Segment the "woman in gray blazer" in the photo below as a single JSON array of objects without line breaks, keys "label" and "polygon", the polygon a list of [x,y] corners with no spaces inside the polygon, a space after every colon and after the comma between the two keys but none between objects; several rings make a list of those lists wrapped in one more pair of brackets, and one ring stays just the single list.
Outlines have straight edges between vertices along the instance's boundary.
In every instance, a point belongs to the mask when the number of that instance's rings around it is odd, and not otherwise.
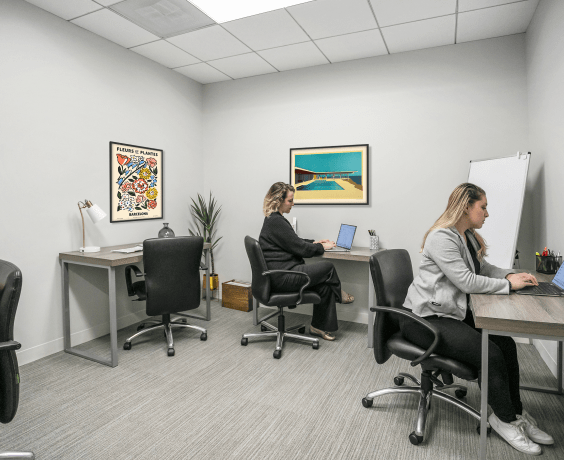
[{"label": "woman in gray blazer", "polygon": [[[433,324],[440,332],[441,339],[436,350],[439,354],[465,362],[479,369],[481,365],[481,330],[476,328],[468,304],[470,293],[480,293],[506,295],[510,292],[538,282],[533,275],[526,273],[514,273],[510,270],[496,267],[486,262],[486,244],[476,230],[481,228],[488,216],[486,195],[483,189],[469,183],[460,184],[452,193],[445,211],[423,237],[422,259],[418,275],[409,288],[404,306]],[[539,429],[536,422],[522,407],[519,389],[519,367],[515,342],[511,337],[491,335],[489,341],[489,380],[488,401],[494,413],[488,419],[493,429],[518,451],[538,456],[541,452],[540,444],[553,444],[553,438]],[[423,348],[428,348],[434,340],[431,333],[416,323],[408,320],[401,320],[402,335]]]}]

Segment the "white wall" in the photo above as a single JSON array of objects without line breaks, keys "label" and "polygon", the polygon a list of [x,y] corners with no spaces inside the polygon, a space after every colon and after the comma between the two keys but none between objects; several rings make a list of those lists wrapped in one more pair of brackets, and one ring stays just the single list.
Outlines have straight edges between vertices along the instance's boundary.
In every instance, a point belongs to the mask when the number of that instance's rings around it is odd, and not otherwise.
[{"label": "white wall", "polygon": [[[272,182],[289,180],[289,148],[370,143],[370,206],[296,206],[289,217],[297,216],[300,237],[336,239],[340,223],[358,224],[355,245],[368,246],[368,229],[375,228],[384,248],[405,248],[409,250],[416,273],[420,261],[419,248],[423,235],[445,208],[449,194],[455,186],[467,179],[470,160],[507,156],[528,150],[525,48],[525,36],[521,34],[494,39],[316,67],[204,86],[204,144],[206,179],[205,188],[212,191],[224,208],[219,233],[225,237],[216,255],[220,281],[236,278],[250,280],[250,270],[243,244],[244,235],[258,237],[263,219],[261,210],[263,198]],[[337,267],[345,289],[353,293],[357,300],[353,306],[338,306],[340,319],[366,321],[368,267],[342,261]],[[526,209],[522,221],[527,228],[530,218]]]},{"label": "white wall", "polygon": [[[529,133],[532,152],[539,157],[536,168],[532,171],[534,179],[533,209],[535,226],[534,237],[535,251],[539,251],[546,246],[564,254],[564,215],[562,211],[562,198],[564,194],[563,172],[564,168],[564,88],[562,84],[564,80],[564,36],[561,31],[564,20],[564,3],[560,0],[541,0],[526,35],[527,81],[527,89],[529,109]],[[555,374],[556,372],[556,342],[535,341],[537,347]]]},{"label": "white wall", "polygon": [[[165,220],[111,224],[108,218],[95,225],[85,216],[87,245],[105,246],[140,241],[151,235],[156,236],[163,222],[168,222],[177,235],[187,234],[189,216],[187,199],[203,189],[202,128],[202,86],[173,71],[20,0],[1,0],[0,10],[0,181],[3,195],[0,248],[0,257],[18,265],[23,273],[23,288],[15,325],[15,338],[24,345],[18,356],[22,364],[62,349],[62,310],[58,253],[79,249],[82,244],[81,221],[76,201],[89,199],[109,213],[109,142],[114,141],[164,149]],[[102,270],[87,268],[71,269],[71,306],[76,343],[108,332],[107,274]],[[144,303],[130,303],[126,298],[122,269],[118,273],[118,314],[120,327],[144,316]]]}]

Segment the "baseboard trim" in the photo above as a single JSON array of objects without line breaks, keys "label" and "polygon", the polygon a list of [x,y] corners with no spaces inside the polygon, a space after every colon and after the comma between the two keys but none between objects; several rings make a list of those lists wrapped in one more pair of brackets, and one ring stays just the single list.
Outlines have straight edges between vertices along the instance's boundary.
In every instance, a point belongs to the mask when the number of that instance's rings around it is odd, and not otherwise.
[{"label": "baseboard trim", "polygon": [[[19,365],[24,365],[58,352],[64,350],[64,339],[61,337],[52,341],[25,349],[16,351]],[[109,322],[94,326],[94,327],[75,332],[71,334],[71,339],[72,347],[105,335],[110,333],[110,327]],[[148,318],[144,309],[124,316],[117,319],[118,330]]]}]

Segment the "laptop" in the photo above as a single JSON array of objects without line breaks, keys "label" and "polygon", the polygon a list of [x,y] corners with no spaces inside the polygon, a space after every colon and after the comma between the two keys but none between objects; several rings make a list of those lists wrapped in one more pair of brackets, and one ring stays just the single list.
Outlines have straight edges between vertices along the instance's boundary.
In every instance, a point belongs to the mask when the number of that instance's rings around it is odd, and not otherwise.
[{"label": "laptop", "polygon": [[336,247],[335,247],[327,251],[334,252],[350,251],[352,246],[353,241],[357,227],[352,225],[342,224],[341,225],[339,233],[336,243]]},{"label": "laptop", "polygon": [[564,296],[564,264],[562,264],[553,279],[551,283],[545,282],[539,282],[539,286],[529,286],[515,292],[521,295],[555,296]]}]

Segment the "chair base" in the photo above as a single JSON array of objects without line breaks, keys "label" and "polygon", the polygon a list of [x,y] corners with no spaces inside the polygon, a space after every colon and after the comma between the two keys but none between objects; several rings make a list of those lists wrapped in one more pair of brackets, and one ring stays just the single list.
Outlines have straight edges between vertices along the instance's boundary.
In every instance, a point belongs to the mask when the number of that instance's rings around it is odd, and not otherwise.
[{"label": "chair base", "polygon": [[[459,400],[444,392],[444,390],[451,389],[455,389],[457,396],[463,397],[467,392],[467,387],[458,384],[442,385],[433,384],[429,370],[422,373],[422,382],[412,375],[405,373],[399,373],[394,379],[396,386],[383,389],[367,394],[362,401],[363,406],[368,408],[372,406],[374,398],[385,395],[394,394],[416,394],[420,396],[417,418],[415,425],[415,430],[408,436],[411,443],[416,445],[421,443],[424,437],[427,415],[431,408],[431,402],[433,398],[438,398],[463,410],[474,418],[479,422],[481,418],[480,413],[464,402]],[[409,379],[416,384],[403,386],[403,382],[405,378]],[[488,423],[488,434],[491,429]],[[480,428],[478,425],[478,433]]]},{"label": "chair base", "polygon": [[35,456],[33,452],[0,452],[0,459],[8,459],[12,460],[19,459],[29,459],[34,460]]},{"label": "chair base", "polygon": [[[200,339],[203,341],[207,340],[207,330],[201,327],[187,324],[186,319],[181,317],[170,318],[170,315],[163,315],[163,321],[161,322],[153,320],[148,320],[143,323],[137,328],[138,332],[127,339],[126,340],[123,346],[124,350],[130,350],[132,345],[132,340],[137,337],[148,332],[158,329],[164,329],[165,338],[166,338],[168,346],[168,356],[174,356],[175,352],[172,332],[172,328],[187,328],[201,332]],[[154,325],[145,329],[145,324],[152,324]]]},{"label": "chair base", "polygon": [[258,338],[271,337],[276,339],[276,345],[273,357],[277,359],[281,357],[282,348],[286,337],[306,342],[312,345],[313,349],[319,349],[319,339],[305,335],[293,333],[294,331],[305,330],[305,325],[302,324],[285,329],[285,318],[283,312],[283,307],[279,307],[278,322],[278,328],[265,321],[260,322],[261,329],[266,332],[254,333],[249,333],[243,334],[241,341],[242,346],[247,346],[249,338]]}]

